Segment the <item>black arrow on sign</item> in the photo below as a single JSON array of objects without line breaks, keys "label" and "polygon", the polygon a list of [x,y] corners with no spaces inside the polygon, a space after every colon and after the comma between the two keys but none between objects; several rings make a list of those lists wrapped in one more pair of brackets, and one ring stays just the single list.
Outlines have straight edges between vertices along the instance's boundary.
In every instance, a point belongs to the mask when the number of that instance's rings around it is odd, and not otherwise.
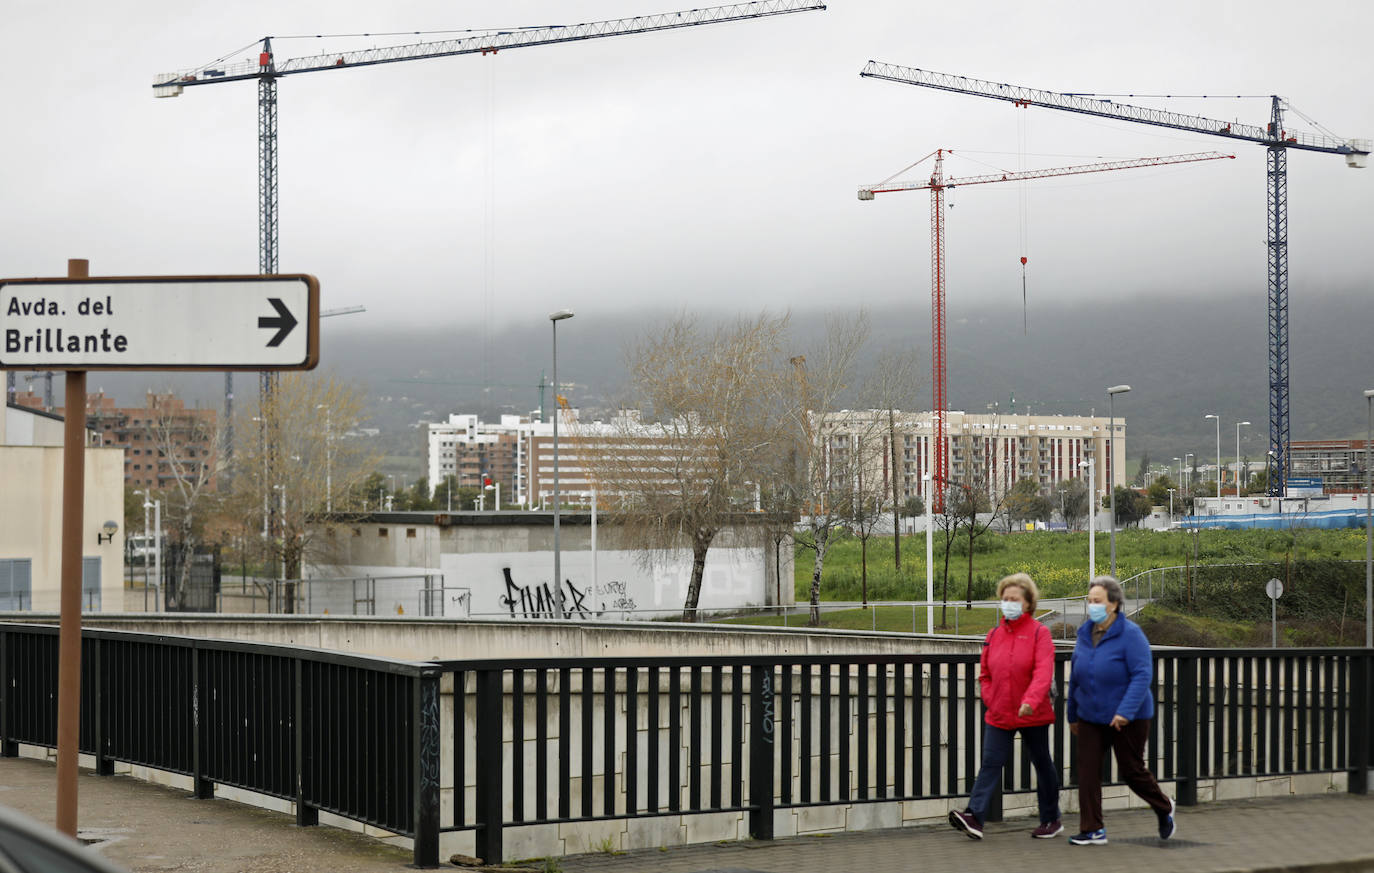
[{"label": "black arrow on sign", "polygon": [[279,298],[267,298],[269,302],[277,312],[277,317],[259,317],[258,322],[259,329],[279,329],[274,337],[267,343],[267,347],[278,347],[296,325],[297,321]]}]

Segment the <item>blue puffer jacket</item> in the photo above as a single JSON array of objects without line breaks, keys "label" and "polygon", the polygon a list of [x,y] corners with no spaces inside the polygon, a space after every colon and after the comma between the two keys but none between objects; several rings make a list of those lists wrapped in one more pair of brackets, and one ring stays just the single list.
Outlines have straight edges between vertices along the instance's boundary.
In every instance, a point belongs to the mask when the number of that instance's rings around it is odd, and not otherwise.
[{"label": "blue puffer jacket", "polygon": [[1140,627],[1119,613],[1096,647],[1092,640],[1092,623],[1086,620],[1079,628],[1072,658],[1066,716],[1068,722],[1084,721],[1097,724],[1108,724],[1117,713],[1130,720],[1152,717],[1154,712],[1152,692],[1152,661],[1149,643]]}]

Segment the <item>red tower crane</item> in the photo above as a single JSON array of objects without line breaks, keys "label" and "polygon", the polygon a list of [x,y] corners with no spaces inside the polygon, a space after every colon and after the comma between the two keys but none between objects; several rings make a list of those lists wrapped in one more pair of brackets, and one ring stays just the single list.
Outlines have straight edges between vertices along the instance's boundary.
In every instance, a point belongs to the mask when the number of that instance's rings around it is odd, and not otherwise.
[{"label": "red tower crane", "polygon": [[[1155,157],[964,177],[944,177],[943,158],[953,151],[949,149],[938,149],[884,181],[858,190],[859,200],[873,200],[876,194],[902,191],[931,190],[931,300],[933,421],[932,428],[931,474],[933,483],[933,511],[943,514],[945,507],[944,487],[949,477],[947,449],[945,441],[945,419],[947,408],[946,381],[946,297],[945,194],[947,190],[962,186],[1036,179],[1233,158],[1234,155],[1212,152]],[[893,178],[931,158],[935,159],[933,171],[927,181],[893,182]]]}]

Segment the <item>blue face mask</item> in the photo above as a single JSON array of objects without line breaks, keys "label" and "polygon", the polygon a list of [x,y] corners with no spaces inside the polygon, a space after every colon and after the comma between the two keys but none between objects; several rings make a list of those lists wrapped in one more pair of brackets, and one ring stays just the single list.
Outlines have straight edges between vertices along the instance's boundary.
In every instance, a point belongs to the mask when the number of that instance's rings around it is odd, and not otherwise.
[{"label": "blue face mask", "polygon": [[1000,609],[1007,621],[1014,621],[1021,617],[1023,613],[1023,606],[1021,602],[1017,601],[1012,601],[1004,600],[1000,602]]},{"label": "blue face mask", "polygon": [[1106,604],[1100,603],[1089,603],[1087,606],[1087,614],[1090,620],[1095,624],[1101,623],[1106,620],[1108,613]]}]

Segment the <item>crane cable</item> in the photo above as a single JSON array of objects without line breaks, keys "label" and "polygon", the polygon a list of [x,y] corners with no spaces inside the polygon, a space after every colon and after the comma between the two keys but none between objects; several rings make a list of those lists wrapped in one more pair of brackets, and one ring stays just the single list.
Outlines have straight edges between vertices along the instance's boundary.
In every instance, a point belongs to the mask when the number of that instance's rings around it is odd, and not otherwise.
[{"label": "crane cable", "polygon": [[[1028,208],[1027,179],[1022,179],[1019,186],[1019,241],[1021,253],[1020,259],[1022,278],[1023,316],[1023,336],[1028,336],[1027,295],[1026,269],[1028,260]],[[1024,111],[1018,114],[1018,170],[1024,172],[1026,168],[1027,140],[1027,127],[1026,120],[1028,112]],[[1018,102],[1017,107],[1023,110],[1028,110],[1028,104]]]}]

